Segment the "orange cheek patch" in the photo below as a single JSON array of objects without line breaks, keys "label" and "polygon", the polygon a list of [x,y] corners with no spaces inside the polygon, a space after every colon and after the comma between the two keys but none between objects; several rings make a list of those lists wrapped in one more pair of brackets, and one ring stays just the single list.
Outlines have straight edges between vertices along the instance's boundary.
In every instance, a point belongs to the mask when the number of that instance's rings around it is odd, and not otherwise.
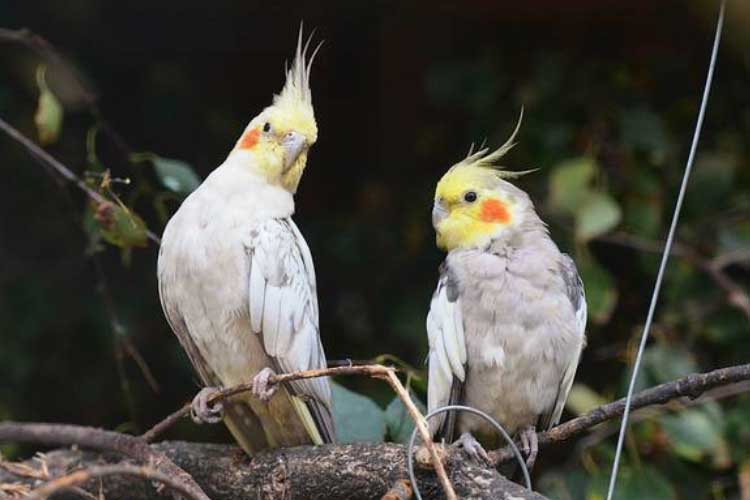
[{"label": "orange cheek patch", "polygon": [[490,199],[482,203],[480,213],[480,217],[483,222],[508,224],[510,218],[510,214],[505,204],[498,200],[494,199]]},{"label": "orange cheek patch", "polygon": [[260,130],[256,128],[244,134],[239,141],[238,148],[243,149],[252,149],[257,143],[259,139],[260,134]]}]

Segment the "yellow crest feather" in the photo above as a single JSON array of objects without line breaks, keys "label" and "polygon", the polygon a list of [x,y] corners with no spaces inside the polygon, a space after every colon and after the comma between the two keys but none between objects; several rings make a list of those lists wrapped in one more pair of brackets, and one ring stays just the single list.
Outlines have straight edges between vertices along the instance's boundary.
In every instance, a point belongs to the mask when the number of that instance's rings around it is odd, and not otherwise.
[{"label": "yellow crest feather", "polygon": [[308,60],[307,55],[314,33],[310,34],[303,47],[303,28],[301,24],[298,36],[298,42],[295,57],[291,66],[285,68],[286,79],[285,84],[281,92],[274,96],[273,105],[282,108],[290,108],[308,115],[310,119],[314,121],[314,114],[310,84],[310,76],[312,64],[323,42],[318,43]]},{"label": "yellow crest feather", "polygon": [[514,140],[520,128],[522,122],[524,111],[522,106],[516,127],[513,132],[503,145],[496,150],[491,152],[489,148],[484,147],[484,142],[475,153],[473,143],[466,158],[452,167],[449,172],[455,169],[476,167],[492,169],[499,178],[516,178],[529,173],[536,171],[536,169],[521,171],[512,171],[504,170],[502,166],[496,164],[496,162],[515,146]]}]

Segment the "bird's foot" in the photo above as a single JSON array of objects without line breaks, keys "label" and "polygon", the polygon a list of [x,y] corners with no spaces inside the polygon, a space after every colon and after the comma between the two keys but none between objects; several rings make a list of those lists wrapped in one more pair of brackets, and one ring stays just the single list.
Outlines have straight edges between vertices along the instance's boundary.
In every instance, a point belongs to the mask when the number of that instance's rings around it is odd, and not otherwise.
[{"label": "bird's foot", "polygon": [[460,446],[469,457],[480,463],[491,464],[491,460],[488,454],[481,445],[471,433],[465,432],[460,436],[458,440],[454,442],[453,446]]},{"label": "bird's foot", "polygon": [[525,428],[518,434],[521,442],[521,452],[526,455],[526,464],[529,471],[532,471],[538,452],[538,437],[536,431],[535,426],[530,426]]},{"label": "bird's foot", "polygon": [[210,403],[210,399],[216,394],[220,392],[220,389],[216,387],[205,387],[196,395],[191,404],[191,417],[194,422],[200,424],[205,423],[214,424],[220,422],[223,418],[224,414],[223,409],[223,403],[220,401]]},{"label": "bird's foot", "polygon": [[266,367],[256,374],[252,381],[252,394],[263,402],[268,402],[278,389],[277,384],[269,384],[269,378],[276,375],[274,371],[270,368]]}]

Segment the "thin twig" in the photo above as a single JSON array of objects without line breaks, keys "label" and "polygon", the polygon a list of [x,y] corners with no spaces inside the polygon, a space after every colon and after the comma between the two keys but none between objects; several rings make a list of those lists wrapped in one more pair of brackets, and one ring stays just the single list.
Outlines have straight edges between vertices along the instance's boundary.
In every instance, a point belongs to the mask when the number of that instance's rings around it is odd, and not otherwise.
[{"label": "thin twig", "polygon": [[[707,403],[711,401],[718,401],[736,396],[745,393],[750,392],[750,381],[743,381],[735,384],[717,387],[705,393],[696,399],[680,400],[671,401],[661,407],[645,407],[633,412],[631,419],[632,423],[640,422],[657,418],[669,411],[678,411]],[[584,450],[596,445],[617,432],[620,428],[611,422],[607,425],[598,426],[595,431],[578,442],[576,446],[578,450]]]},{"label": "thin twig", "polygon": [[82,469],[53,480],[40,487],[35,489],[27,496],[25,500],[43,500],[55,493],[82,485],[91,479],[114,475],[122,475],[136,477],[152,481],[160,482],[175,492],[194,500],[201,500],[206,497],[199,495],[181,481],[150,467],[124,464],[94,466],[86,469]]},{"label": "thin twig", "polygon": [[[115,349],[124,351],[135,363],[140,370],[142,375],[149,385],[154,393],[159,393],[159,385],[153,373],[143,357],[136,347],[127,331],[119,319],[117,310],[101,260],[98,254],[94,253],[92,257],[93,264],[98,277],[97,291],[99,292],[115,339]],[[130,416],[134,418],[135,414]]]},{"label": "thin twig", "polygon": [[[78,176],[69,168],[53,157],[27,137],[0,117],[0,129],[13,139],[26,148],[33,158],[39,163],[45,166],[52,167],[57,174],[63,179],[73,184],[81,190],[91,199],[99,204],[110,204],[111,202],[89,186],[85,181]],[[148,239],[159,245],[161,240],[156,234],[147,229],[146,232]]]},{"label": "thin twig", "polygon": [[[632,410],[648,406],[659,405],[681,397],[697,398],[706,391],[718,387],[737,383],[743,381],[750,380],[750,364],[744,364],[715,370],[700,374],[694,374],[644,390],[633,396],[631,406]],[[538,435],[538,442],[540,447],[568,440],[601,423],[622,416],[627,399],[623,398],[597,408],[584,415],[566,422]],[[513,459],[513,453],[508,447],[490,453],[495,463],[499,464]]]},{"label": "thin twig", "polygon": [[[452,500],[457,498],[448,478],[443,464],[433,443],[424,417],[413,402],[408,392],[395,374],[395,368],[374,364],[372,365],[344,366],[310,370],[280,374],[269,377],[268,383],[272,385],[298,380],[340,375],[362,375],[386,381],[402,401],[414,422],[431,456],[436,473],[448,499]],[[189,414],[191,405],[187,403],[157,424],[151,429],[142,435],[143,440],[150,442],[176,422]],[[240,393],[244,393],[252,390],[252,383],[245,383],[219,391],[209,399],[209,403],[215,403]]]},{"label": "thin twig", "polygon": [[191,476],[173,462],[164,454],[153,449],[141,438],[116,432],[88,427],[65,424],[21,423],[5,421],[0,423],[0,442],[21,442],[63,446],[77,445],[81,447],[103,451],[114,451],[129,457],[141,463],[148,464],[158,471],[170,476],[176,481],[180,481],[186,488],[192,492],[192,497],[204,500],[209,500],[207,496]]},{"label": "thin twig", "polygon": [[[696,251],[684,243],[674,242],[670,254],[684,259],[702,271],[716,283],[726,294],[728,303],[742,311],[746,316],[750,317],[750,295],[726,273],[725,268],[733,264],[746,262],[750,261],[750,252],[741,249],[717,255],[713,258],[709,259],[702,256]],[[598,241],[614,244],[644,252],[660,254],[664,249],[664,243],[650,240],[634,235],[622,232],[599,236]]]},{"label": "thin twig", "polygon": [[428,450],[432,459],[433,465],[448,500],[453,500],[458,499],[446,473],[444,466],[428,428],[427,421],[413,402],[408,392],[400,382],[393,369],[387,369],[386,379],[402,401],[413,419],[425,446]]},{"label": "thin twig", "polygon": [[91,90],[77,70],[74,64],[70,63],[56,48],[43,37],[33,32],[26,28],[15,30],[0,28],[0,41],[14,42],[26,46],[38,54],[41,58],[53,63],[71,74],[73,78],[78,84],[80,90],[86,105],[94,111],[98,111],[96,94]]}]

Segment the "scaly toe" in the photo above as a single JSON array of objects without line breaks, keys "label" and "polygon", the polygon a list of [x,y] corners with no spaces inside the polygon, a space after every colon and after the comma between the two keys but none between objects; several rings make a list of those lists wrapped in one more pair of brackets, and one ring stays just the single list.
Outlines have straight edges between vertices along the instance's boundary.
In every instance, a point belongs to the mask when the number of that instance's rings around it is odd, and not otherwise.
[{"label": "scaly toe", "polygon": [[266,367],[256,374],[252,382],[252,392],[257,398],[264,402],[268,402],[279,388],[274,384],[269,384],[269,378],[276,373],[270,368]]},{"label": "scaly toe", "polygon": [[491,462],[489,455],[482,446],[469,432],[462,434],[457,443],[457,445],[461,446],[469,457],[480,463],[490,464]]},{"label": "scaly toe", "polygon": [[530,427],[525,429],[520,433],[520,437],[522,445],[522,451],[525,456],[526,454],[526,465],[530,472],[533,468],[538,454],[538,437],[534,427]]},{"label": "scaly toe", "polygon": [[202,389],[194,398],[191,405],[191,417],[194,422],[200,424],[206,423],[213,424],[220,422],[223,418],[223,402],[209,403],[210,398],[220,391],[215,387],[207,387]]}]

